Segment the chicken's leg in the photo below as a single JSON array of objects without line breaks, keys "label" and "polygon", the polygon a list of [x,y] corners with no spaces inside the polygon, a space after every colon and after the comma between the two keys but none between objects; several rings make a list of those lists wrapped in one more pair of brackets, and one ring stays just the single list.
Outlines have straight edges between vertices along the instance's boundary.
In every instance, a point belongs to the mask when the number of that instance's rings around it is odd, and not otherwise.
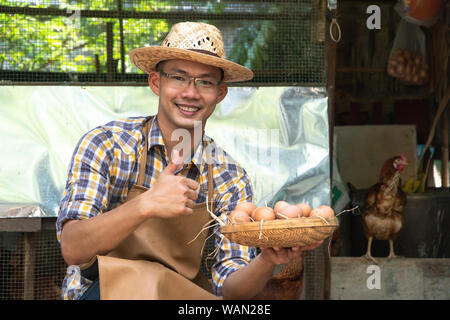
[{"label": "chicken's leg", "polygon": [[363,257],[364,257],[369,260],[371,260],[376,264],[378,264],[379,263],[375,260],[376,259],[372,257],[371,252],[371,247],[373,239],[373,237],[371,236],[369,236],[368,241],[368,245],[366,253]]},{"label": "chicken's leg", "polygon": [[389,244],[390,250],[389,254],[387,258],[389,259],[394,258],[396,258],[401,257],[396,255],[395,256],[393,244],[393,240],[389,240]]}]

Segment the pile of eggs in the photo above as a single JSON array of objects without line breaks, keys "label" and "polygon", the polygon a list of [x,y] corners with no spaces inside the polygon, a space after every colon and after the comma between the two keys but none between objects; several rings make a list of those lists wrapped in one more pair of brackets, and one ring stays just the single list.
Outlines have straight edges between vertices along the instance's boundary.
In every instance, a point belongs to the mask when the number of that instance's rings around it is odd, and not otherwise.
[{"label": "pile of eggs", "polygon": [[307,203],[290,204],[285,201],[278,201],[273,208],[267,206],[257,207],[253,202],[243,202],[238,204],[229,216],[229,220],[233,223],[251,222],[254,221],[282,219],[289,219],[305,217],[315,217],[320,216],[326,219],[330,219],[334,217],[334,212],[331,207],[324,205],[319,206],[313,210]]}]

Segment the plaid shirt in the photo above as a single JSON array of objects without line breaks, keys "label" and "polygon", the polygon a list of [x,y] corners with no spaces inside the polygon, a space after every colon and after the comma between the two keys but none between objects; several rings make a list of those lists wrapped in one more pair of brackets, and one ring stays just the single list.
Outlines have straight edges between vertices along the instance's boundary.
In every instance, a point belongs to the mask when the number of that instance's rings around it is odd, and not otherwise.
[{"label": "plaid shirt", "polygon": [[[111,210],[125,202],[131,186],[137,182],[139,157],[145,146],[143,123],[148,117],[134,117],[111,122],[93,129],[83,136],[76,147],[69,168],[68,177],[60,205],[57,223],[57,237],[59,242],[63,223],[70,219],[87,219]],[[193,155],[192,160],[176,173],[198,181],[200,186],[196,203],[205,203],[207,193],[207,171],[206,150],[215,150],[222,158],[213,157],[214,175],[215,214],[225,221],[238,202],[252,201],[253,194],[250,181],[245,171],[210,138],[204,135],[203,140]],[[223,283],[228,275],[249,263],[256,255],[256,248],[243,246],[230,242],[216,228],[215,232],[216,236],[216,245],[221,247],[212,268],[212,277],[215,294],[221,297]],[[147,162],[144,186],[150,188],[167,165],[167,151],[155,116],[150,127]],[[79,266],[69,266],[62,287],[62,298],[67,299],[79,299],[92,282],[81,276]]]}]

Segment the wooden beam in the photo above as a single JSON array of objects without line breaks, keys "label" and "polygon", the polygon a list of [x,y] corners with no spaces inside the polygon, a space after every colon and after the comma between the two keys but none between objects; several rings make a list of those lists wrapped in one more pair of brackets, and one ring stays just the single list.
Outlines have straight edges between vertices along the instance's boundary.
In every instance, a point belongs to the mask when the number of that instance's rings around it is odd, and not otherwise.
[{"label": "wooden beam", "polygon": [[340,68],[336,68],[336,72],[339,73],[349,73],[353,72],[368,73],[375,73],[373,72],[380,73],[386,73],[386,69],[385,68],[367,67],[338,67]]},{"label": "wooden beam", "polygon": [[[226,12],[220,13],[171,11],[171,12],[151,11],[111,10],[79,10],[81,18],[106,18],[129,19],[155,19],[178,20],[183,21],[190,17],[194,17],[199,20],[223,20],[227,21],[236,20],[290,20],[310,17],[310,13],[299,14],[298,12],[286,13],[276,13]],[[45,16],[63,16],[68,17],[72,14],[74,10],[51,8],[18,7],[6,6],[2,5],[0,8],[0,13],[33,15],[34,16],[42,15]]]},{"label": "wooden beam", "polygon": [[41,218],[29,217],[25,218],[0,218],[0,232],[37,232],[41,230]]},{"label": "wooden beam", "polygon": [[34,217],[28,217],[26,218],[0,218],[0,232],[37,232],[45,230],[56,230],[56,221],[57,217],[44,217],[40,218]]},{"label": "wooden beam", "polygon": [[45,231],[49,230],[50,231],[56,231],[56,223],[57,217],[46,217],[41,219],[42,224],[41,225],[41,230]]},{"label": "wooden beam", "polygon": [[34,233],[30,232],[25,232],[24,235],[24,278],[24,290],[23,296],[24,300],[34,300],[34,282],[35,264],[34,266],[35,258],[35,250],[33,241]]}]

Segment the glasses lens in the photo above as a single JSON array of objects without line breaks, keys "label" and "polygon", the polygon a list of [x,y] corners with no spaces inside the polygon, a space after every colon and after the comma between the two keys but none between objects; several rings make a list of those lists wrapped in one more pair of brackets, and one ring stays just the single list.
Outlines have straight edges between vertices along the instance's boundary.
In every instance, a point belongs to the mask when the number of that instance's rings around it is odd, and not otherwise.
[{"label": "glasses lens", "polygon": [[196,81],[195,83],[197,87],[202,88],[210,88],[214,87],[214,83],[212,81],[204,79],[196,79]]},{"label": "glasses lens", "polygon": [[187,84],[188,80],[187,78],[180,75],[169,75],[169,77],[168,77],[171,83],[172,84],[176,86],[183,86]]},{"label": "glasses lens", "polygon": [[213,90],[217,85],[213,80],[205,79],[199,79],[176,74],[169,74],[161,72],[168,80],[170,85],[174,87],[184,88],[188,86],[190,83],[190,79],[194,79],[195,87],[200,91],[205,92],[209,92]]}]

